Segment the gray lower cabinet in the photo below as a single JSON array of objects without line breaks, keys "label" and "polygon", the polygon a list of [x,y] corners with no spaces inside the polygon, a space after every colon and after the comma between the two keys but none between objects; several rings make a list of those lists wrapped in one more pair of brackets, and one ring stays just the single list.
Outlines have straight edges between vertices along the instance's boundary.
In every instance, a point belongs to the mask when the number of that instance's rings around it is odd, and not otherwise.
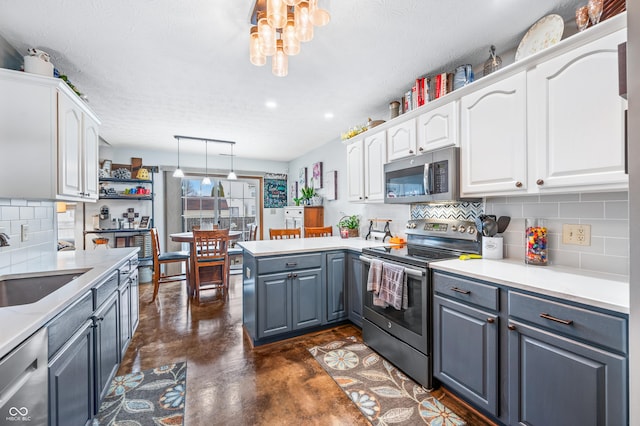
[{"label": "gray lower cabinet", "polygon": [[59,351],[48,362],[49,380],[49,424],[53,426],[86,425],[90,423],[93,417],[95,409],[94,388],[94,357],[93,320],[86,320]]},{"label": "gray lower cabinet", "polygon": [[96,412],[99,407],[99,403],[108,390],[111,379],[113,378],[118,367],[120,359],[120,350],[119,329],[120,325],[118,292],[114,292],[96,311],[94,315],[95,331],[96,384]]},{"label": "gray lower cabinet", "polygon": [[627,322],[625,318],[515,292],[509,292],[509,303],[508,345],[509,353],[509,392],[510,424],[516,425],[547,426],[574,424],[584,426],[595,425],[628,425],[627,350]]},{"label": "gray lower cabinet", "polygon": [[477,406],[494,415],[498,415],[498,379],[499,375],[498,364],[498,315],[436,295],[434,299],[434,328],[435,332],[434,351],[434,376],[449,387]]},{"label": "gray lower cabinet", "polygon": [[628,317],[623,314],[603,310],[491,283],[444,272],[433,271],[434,307],[434,376],[447,387],[484,412],[509,425],[546,426],[585,425],[614,426],[628,424]]},{"label": "gray lower cabinet", "polygon": [[326,255],[326,280],[327,322],[342,320],[348,317],[348,303],[347,292],[348,288],[345,282],[347,275],[347,256],[343,250],[338,252],[328,252]]},{"label": "gray lower cabinet", "polygon": [[349,253],[347,256],[347,272],[346,285],[348,289],[348,317],[350,321],[362,328],[363,296],[364,286],[363,267],[362,262],[359,257],[359,254]]},{"label": "gray lower cabinet", "polygon": [[322,324],[322,283],[321,268],[307,270],[299,270],[274,274],[262,275],[258,277],[258,338],[264,338],[304,328]]},{"label": "gray lower cabinet", "polygon": [[90,424],[99,408],[101,400],[107,392],[111,381],[117,370],[125,348],[123,344],[128,344],[139,321],[138,294],[137,257],[134,256],[118,268],[128,269],[127,278],[119,287],[121,275],[117,269],[63,311],[47,324],[49,359],[48,363],[49,379],[49,426],[81,425]]}]

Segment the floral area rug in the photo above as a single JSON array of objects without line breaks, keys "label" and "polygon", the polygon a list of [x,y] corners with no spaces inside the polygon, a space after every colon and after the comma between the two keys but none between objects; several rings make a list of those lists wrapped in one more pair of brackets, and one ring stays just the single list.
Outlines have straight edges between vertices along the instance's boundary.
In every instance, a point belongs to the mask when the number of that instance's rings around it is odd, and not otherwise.
[{"label": "floral area rug", "polygon": [[113,379],[108,392],[99,408],[98,419],[100,425],[118,426],[173,425],[183,425],[186,388],[186,363],[185,362],[162,366],[154,369],[131,373],[121,376],[117,376]]},{"label": "floral area rug", "polygon": [[344,340],[334,341],[324,345],[310,348],[309,351],[371,423],[379,426],[391,424],[398,425],[415,425],[422,424],[438,426],[454,426],[465,425],[464,421],[430,394],[425,388],[415,382],[355,337],[349,337]]}]

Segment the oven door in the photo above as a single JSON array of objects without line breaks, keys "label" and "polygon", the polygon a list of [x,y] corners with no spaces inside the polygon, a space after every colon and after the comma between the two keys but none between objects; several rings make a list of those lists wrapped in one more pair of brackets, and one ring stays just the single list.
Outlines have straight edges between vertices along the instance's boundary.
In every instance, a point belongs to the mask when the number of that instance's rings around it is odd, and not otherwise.
[{"label": "oven door", "polygon": [[[426,355],[429,355],[428,346],[429,335],[428,320],[430,314],[429,303],[428,268],[421,269],[407,264],[381,259],[385,262],[405,267],[405,272],[407,276],[408,300],[408,309],[398,310],[392,307],[384,308],[373,304],[373,293],[366,290],[366,284],[364,287],[364,296],[363,317],[391,335]],[[371,258],[364,256],[359,257],[363,262],[364,273],[363,277],[368,277]]]}]

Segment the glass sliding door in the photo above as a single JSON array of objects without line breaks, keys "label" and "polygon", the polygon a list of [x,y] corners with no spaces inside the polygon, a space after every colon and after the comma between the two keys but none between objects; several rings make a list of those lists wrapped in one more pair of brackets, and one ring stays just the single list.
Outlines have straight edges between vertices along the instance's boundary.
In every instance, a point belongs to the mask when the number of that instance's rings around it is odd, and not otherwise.
[{"label": "glass sliding door", "polygon": [[261,182],[260,178],[240,178],[236,180],[229,180],[221,176],[213,176],[211,185],[203,185],[201,176],[185,176],[182,180],[182,231],[191,231],[195,225],[203,229],[211,229],[216,225],[222,229],[238,230],[243,232],[242,241],[249,238],[249,225],[253,223],[260,224],[261,203],[259,190]]}]

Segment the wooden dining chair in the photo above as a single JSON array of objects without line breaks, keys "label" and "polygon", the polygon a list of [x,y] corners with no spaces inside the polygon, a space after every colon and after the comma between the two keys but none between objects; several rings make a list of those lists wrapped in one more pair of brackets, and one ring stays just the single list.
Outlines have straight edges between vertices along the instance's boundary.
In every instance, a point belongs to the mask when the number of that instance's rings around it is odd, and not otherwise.
[{"label": "wooden dining chair", "polygon": [[[151,302],[155,301],[159,290],[160,283],[173,282],[175,281],[186,280],[188,288],[189,278],[189,271],[190,253],[186,251],[169,252],[161,253],[158,232],[157,228],[151,228],[150,231],[152,242],[153,266],[153,282],[154,288]],[[173,274],[171,275],[163,274],[162,269],[162,265],[172,264],[173,263],[183,263],[185,272],[184,274]]]},{"label": "wooden dining chair", "polygon": [[258,227],[257,223],[252,223],[248,224],[249,233],[248,237],[248,241],[253,241],[257,240],[257,231]]},{"label": "wooden dining chair", "polygon": [[194,283],[195,283],[194,294],[197,303],[200,304],[200,293],[202,290],[213,289],[221,290],[223,296],[228,294],[229,256],[228,258],[229,235],[229,229],[220,229],[216,230],[199,230],[193,231],[193,242],[192,247]]},{"label": "wooden dining chair", "polygon": [[273,240],[282,239],[286,239],[301,238],[301,232],[300,228],[288,229],[277,229],[269,228],[270,239]]},{"label": "wooden dining chair", "polygon": [[305,238],[320,237],[333,236],[332,231],[333,227],[332,226],[328,226],[326,227],[305,227],[304,234]]}]

